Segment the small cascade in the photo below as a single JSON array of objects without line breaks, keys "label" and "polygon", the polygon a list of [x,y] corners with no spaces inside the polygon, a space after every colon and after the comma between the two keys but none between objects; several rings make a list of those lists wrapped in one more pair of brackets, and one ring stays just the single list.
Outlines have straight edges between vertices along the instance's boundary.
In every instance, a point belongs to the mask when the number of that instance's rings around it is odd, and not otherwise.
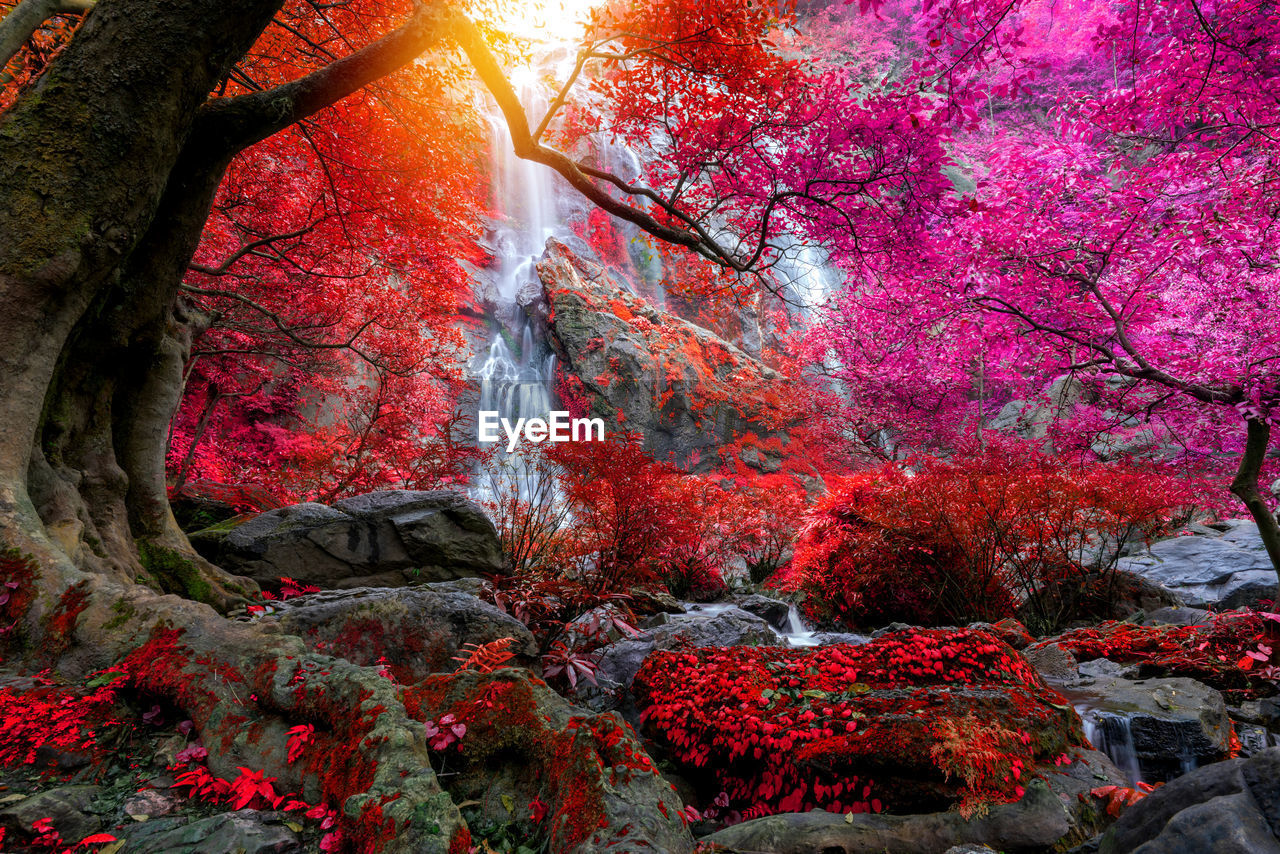
[{"label": "small cascade", "polygon": [[1144,780],[1135,747],[1129,717],[1122,714],[1108,713],[1086,707],[1076,707],[1081,717],[1086,738],[1098,750],[1106,754],[1125,775],[1131,788]]},{"label": "small cascade", "polygon": [[517,363],[501,334],[496,335],[489,348],[487,356],[476,373],[481,389],[479,409],[483,411],[498,411],[499,417],[508,419],[513,423],[518,419],[545,415],[552,407],[552,391],[544,373],[545,367],[554,370],[554,355],[539,360],[534,354],[536,348],[530,327],[527,323],[523,331],[520,357]]},{"label": "small cascade", "polygon": [[1187,741],[1182,728],[1162,728],[1160,737],[1154,737],[1149,727],[1134,737],[1134,713],[1106,708],[1105,702],[1081,701],[1077,696],[1074,706],[1081,718],[1085,735],[1094,748],[1105,753],[1126,776],[1131,787],[1140,782],[1151,784],[1169,781],[1197,769],[1202,763],[1195,750]]},{"label": "small cascade", "polygon": [[779,637],[787,641],[788,645],[795,647],[814,647],[822,644],[816,632],[806,627],[796,605],[794,603],[789,606],[786,628],[778,631]]}]

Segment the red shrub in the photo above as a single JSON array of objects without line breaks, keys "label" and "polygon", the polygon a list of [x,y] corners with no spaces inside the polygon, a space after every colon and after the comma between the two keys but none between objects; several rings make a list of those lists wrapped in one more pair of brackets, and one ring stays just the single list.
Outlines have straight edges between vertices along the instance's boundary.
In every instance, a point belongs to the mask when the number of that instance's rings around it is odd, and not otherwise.
[{"label": "red shrub", "polygon": [[881,624],[895,620],[934,625],[1000,619],[1011,615],[1022,600],[1033,629],[1047,631],[1071,617],[1085,591],[1106,593],[1112,584],[1118,545],[1134,537],[1148,537],[1163,529],[1173,512],[1189,503],[1186,493],[1175,481],[1120,464],[1072,464],[1012,445],[953,460],[927,458],[912,472],[891,464],[836,481],[806,516],[796,548],[795,562],[784,586],[809,593],[811,609],[852,625]]},{"label": "red shrub", "polygon": [[1232,698],[1246,699],[1275,693],[1280,672],[1280,615],[1262,612],[1230,612],[1215,616],[1202,625],[1186,626],[1141,626],[1126,622],[1110,621],[1094,627],[1073,630],[1044,643],[1056,643],[1082,661],[1103,657],[1120,662],[1142,664],[1157,674],[1190,677],[1210,685]]}]

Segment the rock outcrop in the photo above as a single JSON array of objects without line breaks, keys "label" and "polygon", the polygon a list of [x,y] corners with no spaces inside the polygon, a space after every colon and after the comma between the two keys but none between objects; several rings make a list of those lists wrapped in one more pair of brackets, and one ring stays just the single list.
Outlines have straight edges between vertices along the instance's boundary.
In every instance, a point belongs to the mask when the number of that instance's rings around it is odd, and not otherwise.
[{"label": "rock outcrop", "polygon": [[450,672],[459,666],[454,656],[465,656],[464,644],[480,645],[504,638],[514,639],[508,649],[530,662],[538,651],[532,635],[524,624],[474,595],[449,591],[450,583],[406,588],[365,588],[309,594],[272,605],[274,612],[259,619],[263,625],[276,625],[284,633],[296,635],[311,643],[318,652],[340,657],[361,665],[385,664],[400,682],[411,685],[431,673]]},{"label": "rock outcrop", "polygon": [[1271,748],[1249,759],[1235,759],[1207,766],[1162,786],[1124,812],[1118,821],[1103,835],[1098,854],[1280,854],[1280,748]]},{"label": "rock outcrop", "polygon": [[788,383],[780,374],[711,332],[653,307],[629,293],[601,268],[579,258],[563,244],[551,239],[537,267],[550,309],[549,340],[566,371],[579,378],[590,401],[590,415],[603,417],[610,430],[638,430],[644,434],[646,448],[659,460],[673,456],[684,468],[709,469],[717,465],[719,448],[743,436],[749,437],[742,461],[765,471],[774,467],[790,416],[783,403]]},{"label": "rock outcrop", "polygon": [[1261,599],[1276,599],[1277,577],[1263,545],[1255,522],[1237,519],[1222,523],[1223,533],[1206,527],[1197,534],[1181,536],[1155,542],[1145,551],[1121,560],[1119,567],[1144,576],[1179,595],[1185,604],[1201,608],[1232,608],[1254,603]]},{"label": "rock outcrop", "polygon": [[301,584],[332,588],[399,586],[505,572],[505,562],[494,526],[479,506],[459,493],[444,490],[423,492],[388,490],[345,499],[330,505],[303,503],[269,511],[237,524],[233,521],[193,534],[190,540],[205,557],[226,570],[250,577],[268,589],[277,589],[281,577],[291,577]]}]

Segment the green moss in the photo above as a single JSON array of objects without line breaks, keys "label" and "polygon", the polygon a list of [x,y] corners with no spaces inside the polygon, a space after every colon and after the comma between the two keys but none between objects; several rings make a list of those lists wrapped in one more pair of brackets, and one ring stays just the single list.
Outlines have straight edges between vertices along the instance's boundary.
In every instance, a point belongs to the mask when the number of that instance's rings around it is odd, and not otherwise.
[{"label": "green moss", "polygon": [[197,601],[208,602],[212,601],[212,587],[194,562],[188,557],[172,549],[140,539],[137,543],[142,565],[163,592],[174,593]]},{"label": "green moss", "polygon": [[189,536],[210,537],[225,535],[252,517],[250,514],[240,514],[214,523],[190,533]]},{"label": "green moss", "polygon": [[117,600],[112,606],[112,611],[114,616],[103,625],[103,629],[108,631],[119,627],[129,621],[135,615],[135,610],[131,604],[123,600]]}]

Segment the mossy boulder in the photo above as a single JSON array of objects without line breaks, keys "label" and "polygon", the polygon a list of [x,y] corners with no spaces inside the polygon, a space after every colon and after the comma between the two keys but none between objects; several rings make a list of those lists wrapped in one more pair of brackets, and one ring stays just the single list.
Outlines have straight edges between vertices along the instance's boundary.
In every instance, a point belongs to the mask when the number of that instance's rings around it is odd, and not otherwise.
[{"label": "mossy boulder", "polygon": [[278,626],[281,632],[302,637],[318,651],[365,665],[385,664],[401,683],[412,684],[432,673],[450,672],[459,667],[455,657],[466,657],[465,644],[480,645],[507,637],[514,640],[508,649],[525,661],[532,661],[538,649],[526,625],[473,595],[448,590],[450,583],[442,583],[446,589],[437,591],[432,584],[409,588],[370,588],[316,593],[273,604],[275,611],[259,620],[265,626]]},{"label": "mossy boulder", "polygon": [[489,673],[470,671],[432,676],[405,691],[405,703],[415,717],[438,722],[442,733],[455,726],[464,728],[456,739],[448,735],[436,740],[435,761],[451,773],[441,777],[456,803],[473,803],[475,811],[468,821],[474,827],[517,824],[557,854],[600,854],[623,851],[658,851],[667,854],[689,854],[694,844],[680,811],[683,805],[673,787],[662,778],[631,727],[615,714],[590,714],[574,707],[526,670],[508,668]]}]

